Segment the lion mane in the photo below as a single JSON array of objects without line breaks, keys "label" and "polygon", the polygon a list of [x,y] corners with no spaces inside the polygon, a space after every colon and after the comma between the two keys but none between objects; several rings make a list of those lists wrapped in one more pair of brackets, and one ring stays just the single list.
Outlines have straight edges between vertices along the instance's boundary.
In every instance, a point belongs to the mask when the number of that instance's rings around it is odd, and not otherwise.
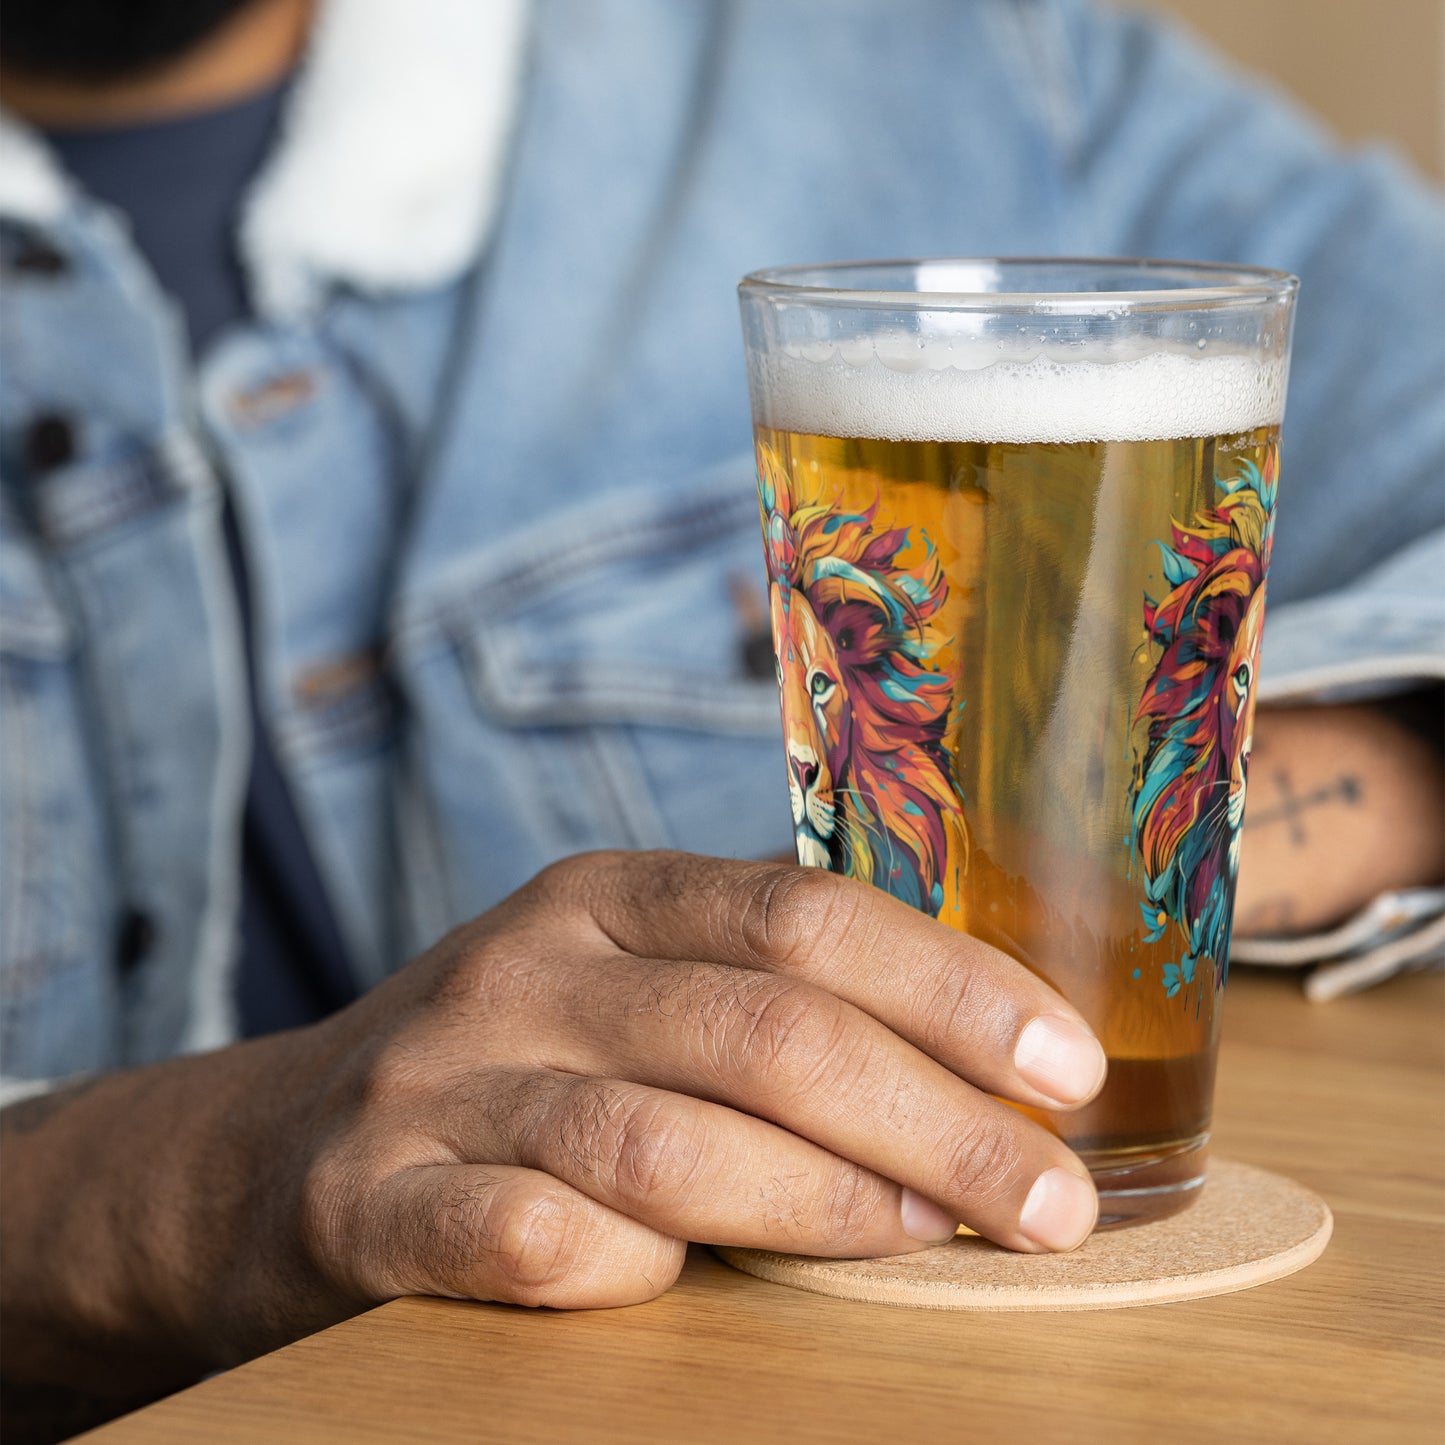
[{"label": "lion mane", "polygon": [[1167,592],[1157,603],[1145,599],[1144,618],[1149,640],[1161,649],[1136,711],[1136,723],[1147,727],[1147,740],[1136,776],[1133,807],[1134,836],[1146,883],[1146,899],[1141,905],[1149,941],[1159,941],[1172,924],[1184,947],[1180,960],[1165,966],[1163,983],[1170,997],[1192,983],[1201,960],[1212,959],[1216,987],[1223,983],[1227,970],[1267,569],[1272,544],[1278,459],[1271,447],[1262,470],[1246,462],[1236,479],[1216,483],[1224,497],[1189,527],[1174,521],[1170,544],[1159,543]]},{"label": "lion mane", "polygon": [[[953,761],[945,739],[954,693],[952,679],[934,667],[934,658],[947,641],[936,626],[948,589],[931,544],[915,566],[899,561],[911,538],[908,529],[874,529],[877,504],[848,513],[818,502],[794,503],[784,468],[764,448],[760,452],[760,500],[779,658],[787,656],[792,633],[805,616],[826,632],[845,719],[827,745],[832,796],[823,801],[828,867],[871,883],[918,908],[936,914],[944,903],[943,870],[962,867],[968,843]],[[801,720],[791,716],[786,689],[783,700],[784,724],[790,739]],[[799,860],[823,862],[807,856],[800,833]]]}]

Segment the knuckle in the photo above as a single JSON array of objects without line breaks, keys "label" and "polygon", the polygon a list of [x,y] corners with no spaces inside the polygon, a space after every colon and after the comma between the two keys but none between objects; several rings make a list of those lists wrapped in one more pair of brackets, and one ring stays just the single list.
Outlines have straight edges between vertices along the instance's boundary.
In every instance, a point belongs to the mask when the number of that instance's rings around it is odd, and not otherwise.
[{"label": "knuckle", "polygon": [[551,863],[538,872],[523,891],[539,895],[547,901],[574,896],[581,885],[609,855],[601,853],[582,853],[565,856]]},{"label": "knuckle", "polygon": [[862,905],[863,890],[847,886],[846,881],[820,869],[780,868],[761,875],[743,897],[741,931],[744,946],[760,961],[787,966],[801,964],[823,939],[833,946],[854,928]]},{"label": "knuckle", "polygon": [[740,1034],[734,1054],[745,1072],[761,1071],[776,1083],[786,1083],[791,1089],[801,1091],[813,1087],[845,1052],[847,1026],[837,1000],[813,986],[769,979],[740,1014]]},{"label": "knuckle", "polygon": [[639,891],[640,901],[651,904],[690,904],[707,891],[713,871],[705,861],[694,855],[670,850],[656,850],[646,853],[627,855],[635,871],[632,876]]},{"label": "knuckle", "polygon": [[960,1040],[1001,1033],[1015,1011],[986,970],[967,966],[961,967],[955,962],[940,964],[936,983],[929,996],[922,1016],[927,1022],[930,1043],[957,1048]]},{"label": "knuckle", "polygon": [[594,936],[599,935],[626,951],[616,935],[616,920],[641,912],[650,912],[660,904],[675,903],[690,896],[687,877],[698,861],[687,855],[665,851],[596,850],[563,858],[543,869],[523,890],[530,913],[554,922],[561,915]]},{"label": "knuckle", "polygon": [[698,1167],[699,1148],[691,1124],[654,1096],[609,1084],[589,1081],[580,1086],[559,1120],[560,1148],[582,1178],[598,1181],[615,1194],[623,1212],[655,1210],[675,1204],[685,1196]]},{"label": "knuckle", "polygon": [[521,891],[528,902],[553,916],[559,911],[595,915],[599,896],[615,887],[636,865],[636,855],[620,850],[595,850],[566,856],[546,866]]},{"label": "knuckle", "polygon": [[555,1192],[542,1193],[505,1186],[494,1207],[500,1217],[482,1244],[508,1300],[524,1304],[544,1304],[550,1291],[563,1283],[577,1259],[578,1211],[576,1200]]},{"label": "knuckle", "polygon": [[494,938],[488,937],[474,941],[458,942],[435,961],[425,994],[425,1002],[430,1009],[447,1017],[475,1015],[486,999],[485,981],[492,979],[499,981],[500,961]]},{"label": "knuckle", "polygon": [[820,1047],[817,1002],[804,988],[794,985],[786,985],[759,992],[754,998],[752,1008],[744,1014],[742,1051],[749,1060],[759,1060],[773,1071],[790,1072],[801,1053],[810,1066],[822,1051]]},{"label": "knuckle", "polygon": [[599,874],[605,870],[611,855],[606,853],[590,852],[569,855],[553,861],[535,874],[493,912],[513,918],[522,927],[534,926],[538,919],[556,920],[560,916],[570,916],[590,912],[590,900],[596,888]]},{"label": "knuckle", "polygon": [[490,921],[494,926],[468,936],[438,961],[425,999],[430,1008],[448,1026],[460,1025],[471,1031],[518,1008],[529,1006],[545,983],[547,958],[536,933],[525,922],[500,915]]},{"label": "knuckle", "polygon": [[968,1200],[973,1205],[991,1203],[1009,1191],[1021,1168],[1024,1153],[1017,1132],[1023,1121],[1015,1125],[1009,1118],[985,1116],[966,1121],[961,1126],[946,1157],[944,1177],[949,1187],[948,1197]]},{"label": "knuckle", "polygon": [[824,1205],[822,1222],[830,1240],[836,1243],[848,1243],[866,1238],[872,1231],[884,1207],[885,1187],[881,1179],[860,1166],[848,1164],[837,1172],[828,1190]]},{"label": "knuckle", "polygon": [[616,1137],[615,1184],[625,1209],[659,1208],[677,1204],[685,1196],[698,1168],[699,1150],[691,1128],[684,1121],[661,1106],[646,1104],[624,1110]]}]

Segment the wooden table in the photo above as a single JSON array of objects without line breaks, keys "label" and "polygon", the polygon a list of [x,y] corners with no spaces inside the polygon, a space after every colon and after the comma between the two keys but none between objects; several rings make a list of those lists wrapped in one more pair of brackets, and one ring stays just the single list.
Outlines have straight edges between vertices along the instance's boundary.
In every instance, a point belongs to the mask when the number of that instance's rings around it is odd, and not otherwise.
[{"label": "wooden table", "polygon": [[1441,1092],[1445,977],[1399,979],[1367,995],[1317,1007],[1301,1000],[1296,979],[1235,971],[1226,1011],[1216,1136],[1219,1153],[1283,1171],[1323,1192],[1336,1212],[1335,1236],[1323,1259],[1298,1275],[1245,1293],[1187,1303],[1096,1313],[1015,1316],[914,1311],[821,1298],[746,1278],[695,1248],[678,1285],[659,1301],[622,1311],[567,1314],[429,1300],[399,1300],[196,1387],[87,1436],[101,1445],[147,1442],[630,1442],[1059,1441],[1445,1441],[1445,1093]]}]

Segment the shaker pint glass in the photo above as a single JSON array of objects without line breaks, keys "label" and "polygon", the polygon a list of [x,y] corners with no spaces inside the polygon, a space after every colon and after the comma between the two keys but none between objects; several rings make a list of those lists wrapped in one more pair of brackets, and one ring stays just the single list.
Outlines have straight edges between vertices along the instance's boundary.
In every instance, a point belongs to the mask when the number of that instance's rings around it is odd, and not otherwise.
[{"label": "shaker pint glass", "polygon": [[799,862],[858,877],[1007,952],[1053,984],[1086,1015],[1108,1053],[1109,1079],[1097,1100],[1075,1112],[1029,1111],[1081,1153],[1101,1191],[1101,1226],[1158,1218],[1188,1206],[1204,1181],[1221,998],[1227,967],[1276,489],[1295,280],[1280,273],[1164,262],[996,261],[889,262],[766,271],[745,279],[741,294],[791,807]]}]

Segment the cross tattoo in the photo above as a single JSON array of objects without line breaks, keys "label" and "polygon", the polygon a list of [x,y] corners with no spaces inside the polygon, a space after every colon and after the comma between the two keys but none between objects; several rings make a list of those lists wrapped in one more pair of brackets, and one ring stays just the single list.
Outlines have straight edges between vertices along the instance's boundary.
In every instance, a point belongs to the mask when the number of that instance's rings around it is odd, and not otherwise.
[{"label": "cross tattoo", "polygon": [[1275,773],[1279,795],[1282,801],[1275,807],[1261,814],[1250,814],[1248,821],[1252,828],[1283,820],[1289,824],[1291,842],[1298,846],[1307,840],[1301,816],[1308,809],[1338,799],[1348,805],[1355,805],[1362,795],[1358,780],[1350,775],[1343,775],[1333,783],[1302,796],[1295,793],[1288,772],[1279,768]]}]

